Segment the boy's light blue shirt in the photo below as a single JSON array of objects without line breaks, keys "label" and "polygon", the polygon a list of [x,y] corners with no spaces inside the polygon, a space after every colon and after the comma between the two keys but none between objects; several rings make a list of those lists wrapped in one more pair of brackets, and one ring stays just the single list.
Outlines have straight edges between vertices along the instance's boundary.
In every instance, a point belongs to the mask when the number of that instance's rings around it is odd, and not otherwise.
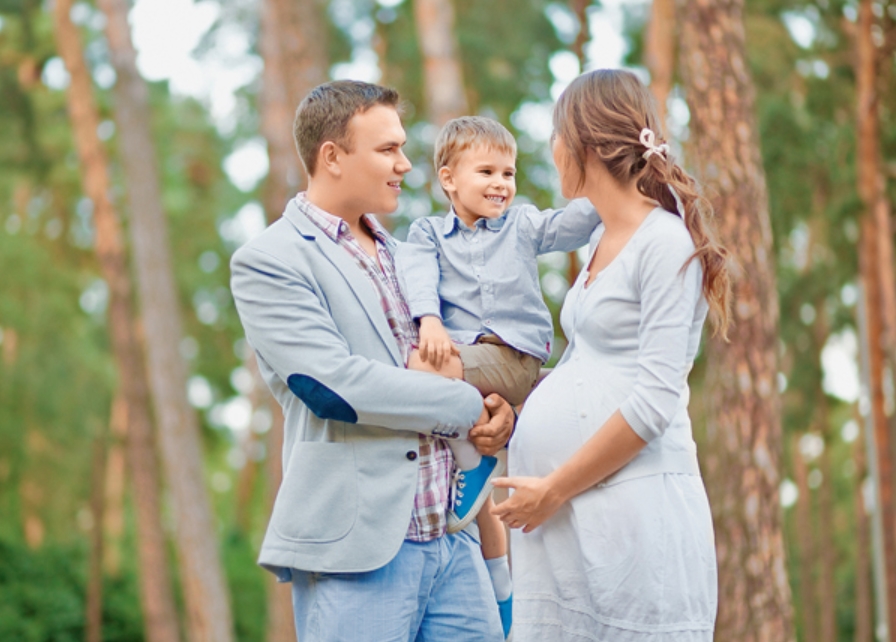
[{"label": "boy's light blue shirt", "polygon": [[471,230],[451,210],[445,217],[426,217],[413,222],[406,242],[400,245],[396,255],[397,264],[412,316],[416,319],[429,315],[440,317],[453,340],[463,344],[472,344],[483,334],[493,333],[512,347],[546,361],[550,355],[553,330],[551,315],[542,297],[536,256],[553,251],[572,251],[585,244],[599,221],[596,211],[587,199],[576,199],[562,209],[540,210],[529,204],[512,206],[498,219],[478,219]]}]

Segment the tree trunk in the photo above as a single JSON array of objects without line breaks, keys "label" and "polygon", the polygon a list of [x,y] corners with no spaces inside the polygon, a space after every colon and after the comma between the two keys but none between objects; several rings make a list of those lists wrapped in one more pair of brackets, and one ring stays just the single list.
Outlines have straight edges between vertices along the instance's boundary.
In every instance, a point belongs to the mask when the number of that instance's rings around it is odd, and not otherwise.
[{"label": "tree trunk", "polygon": [[113,577],[119,577],[121,568],[121,549],[124,530],[124,504],[126,480],[126,461],[125,446],[127,438],[127,427],[128,417],[127,404],[120,389],[116,394],[112,407],[110,421],[110,443],[106,466],[105,490],[106,489],[104,525],[105,540],[103,565],[105,573]]},{"label": "tree trunk", "polygon": [[647,26],[645,37],[645,62],[651,76],[650,88],[657,102],[660,120],[665,126],[666,120],[666,102],[673,85],[675,62],[675,0],[653,0],[650,17]]},{"label": "tree trunk", "polygon": [[797,551],[799,566],[799,603],[803,634],[802,639],[807,642],[818,640],[817,606],[814,576],[815,548],[815,536],[816,530],[813,525],[811,492],[809,487],[807,466],[799,446],[799,438],[795,437],[792,442],[792,461],[795,479],[798,490],[798,496],[796,506],[795,527],[799,546]]},{"label": "tree trunk", "polygon": [[[268,574],[267,586],[268,590],[268,607],[267,642],[294,642],[295,628],[292,613],[291,591],[289,584],[279,584],[273,574]],[[271,398],[272,425],[268,433],[268,456],[266,461],[267,483],[268,493],[267,498],[268,506],[272,509],[282,478],[282,455],[284,436],[284,416],[278,403]]]},{"label": "tree trunk", "polygon": [[177,614],[172,593],[159,498],[159,479],[146,373],[134,322],[132,294],[120,223],[109,198],[109,180],[105,153],[97,135],[98,117],[92,94],[90,77],[84,59],[77,30],[69,18],[72,0],[56,0],[54,14],[58,48],[71,77],[68,93],[68,103],[77,148],[81,163],[84,191],[94,204],[95,246],[102,273],[110,290],[109,322],[112,344],[129,426],[126,444],[131,473],[137,528],[137,543],[140,574],[141,603],[147,642],[176,642],[179,638]]},{"label": "tree trunk", "polygon": [[91,497],[90,501],[92,521],[90,542],[89,565],[86,602],[86,621],[85,642],[102,642],[102,598],[103,576],[102,560],[103,556],[103,525],[105,494],[104,476],[105,472],[106,449],[105,430],[94,438],[91,478]]},{"label": "tree trunk", "polygon": [[228,642],[233,639],[233,627],[227,588],[218,553],[219,547],[214,518],[203,479],[203,460],[197,418],[186,397],[186,367],[177,349],[182,336],[179,308],[167,237],[167,225],[163,209],[151,130],[148,91],[136,68],[136,53],[131,42],[127,0],[100,0],[99,5],[108,20],[106,28],[111,60],[116,72],[115,111],[131,212],[131,231],[147,350],[149,379],[160,436],[160,444],[173,506],[176,546],[187,615],[187,631],[190,642]]},{"label": "tree trunk", "polygon": [[453,118],[467,114],[469,108],[464,85],[462,69],[456,38],[454,32],[454,9],[451,0],[414,0],[414,11],[423,62],[425,100],[429,120],[440,127]]},{"label": "tree trunk", "polygon": [[264,63],[261,97],[261,131],[268,145],[269,170],[264,196],[266,215],[270,223],[280,217],[287,199],[305,186],[304,172],[295,148],[292,132],[294,114],[299,103],[311,89],[327,80],[327,67],[325,29],[320,1],[312,0],[297,2],[290,0],[263,0],[261,7],[261,34],[259,44]]},{"label": "tree trunk", "polygon": [[681,71],[691,115],[691,143],[696,172],[710,192],[718,219],[720,238],[732,253],[733,326],[729,344],[715,337],[707,345],[708,440],[704,461],[715,524],[720,576],[719,609],[716,640],[746,642],[787,642],[794,639],[791,598],[786,569],[778,488],[781,439],[780,402],[777,390],[778,306],[767,192],[754,115],[755,93],[747,66],[741,0],[677,0]]},{"label": "tree trunk", "polygon": [[856,54],[857,134],[857,171],[859,195],[866,209],[861,222],[860,273],[866,293],[866,330],[868,339],[871,410],[878,463],[879,488],[876,493],[883,523],[885,579],[889,625],[889,640],[896,641],[896,527],[896,499],[894,495],[893,445],[891,418],[886,416],[883,383],[883,377],[888,354],[891,368],[896,366],[894,355],[894,333],[896,329],[896,312],[894,306],[892,239],[879,147],[879,112],[877,87],[879,56],[872,35],[874,20],[872,1],[862,0],[859,5],[857,31],[855,39]]},{"label": "tree trunk", "polygon": [[[871,531],[870,519],[865,507],[863,486],[868,473],[865,455],[865,446],[863,433],[862,430],[853,445],[853,460],[855,464],[855,485],[853,498],[855,515],[855,609],[855,625],[853,642],[873,642],[873,611],[870,549]],[[861,426],[861,416],[857,421]]]}]

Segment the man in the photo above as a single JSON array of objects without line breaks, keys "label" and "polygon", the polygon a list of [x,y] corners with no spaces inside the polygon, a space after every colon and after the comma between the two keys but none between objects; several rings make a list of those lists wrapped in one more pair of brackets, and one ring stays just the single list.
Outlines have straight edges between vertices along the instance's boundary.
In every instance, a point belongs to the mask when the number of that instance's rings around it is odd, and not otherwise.
[{"label": "man", "polygon": [[389,214],[396,209],[403,175],[412,168],[402,149],[406,139],[399,115],[396,91],[355,81],[338,81],[315,87],[299,106],[293,133],[309,178],[308,190],[290,201],[282,218],[233,255],[232,288],[237,307],[263,376],[285,412],[284,477],[262,547],[259,563],[292,583],[297,631],[300,641],[503,640],[495,599],[478,545],[470,533],[445,534],[452,459],[444,439],[470,439],[482,453],[493,454],[506,443],[512,428],[512,409],[498,396],[489,397],[484,408],[480,393],[464,382],[404,369],[417,332],[397,283],[392,256],[395,243],[370,214]]}]

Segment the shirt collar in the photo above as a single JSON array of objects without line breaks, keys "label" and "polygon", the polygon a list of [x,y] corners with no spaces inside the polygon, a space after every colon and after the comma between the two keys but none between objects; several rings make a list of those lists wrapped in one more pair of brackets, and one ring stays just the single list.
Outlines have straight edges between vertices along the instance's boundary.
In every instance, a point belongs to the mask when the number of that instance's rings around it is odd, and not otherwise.
[{"label": "shirt collar", "polygon": [[[442,233],[444,237],[451,235],[454,231],[462,228],[469,229],[466,225],[457,215],[453,205],[446,217],[446,224]],[[474,228],[484,228],[489,230],[495,232],[501,229],[505,223],[507,215],[507,210],[500,217],[493,219],[480,219],[476,221]]]}]

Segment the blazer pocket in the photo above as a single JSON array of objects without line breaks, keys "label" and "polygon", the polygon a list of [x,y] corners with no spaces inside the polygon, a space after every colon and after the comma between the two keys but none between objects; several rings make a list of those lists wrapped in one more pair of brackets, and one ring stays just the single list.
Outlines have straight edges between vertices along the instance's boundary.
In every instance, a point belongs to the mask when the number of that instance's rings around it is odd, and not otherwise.
[{"label": "blazer pocket", "polygon": [[313,442],[298,442],[295,446],[274,506],[271,524],[276,534],[287,540],[311,542],[328,542],[340,539],[347,535],[355,523],[357,514],[357,471],[353,445],[349,443]]}]

